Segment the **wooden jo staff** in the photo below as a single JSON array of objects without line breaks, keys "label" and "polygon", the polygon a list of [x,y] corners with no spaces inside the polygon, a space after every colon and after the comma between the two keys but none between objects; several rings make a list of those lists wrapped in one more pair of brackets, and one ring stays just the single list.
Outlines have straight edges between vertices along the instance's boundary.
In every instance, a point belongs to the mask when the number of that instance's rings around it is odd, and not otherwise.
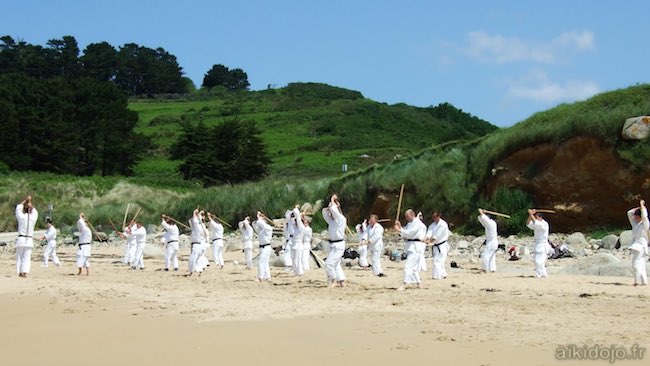
[{"label": "wooden jo staff", "polygon": [[488,210],[483,210],[484,213],[489,214],[496,216],[498,216],[506,218],[511,218],[511,216],[510,215],[497,212]]},{"label": "wooden jo staff", "polygon": [[134,222],[138,216],[141,211],[142,207],[139,207],[134,216],[130,221],[130,222]]},{"label": "wooden jo staff", "polygon": [[217,216],[209,212],[208,211],[208,216],[217,219],[218,221],[232,229],[232,227],[229,223]]},{"label": "wooden jo staff", "polygon": [[545,213],[555,214],[556,212],[555,210],[547,209],[532,209],[536,212]]},{"label": "wooden jo staff", "polygon": [[401,185],[400,193],[399,197],[398,204],[397,212],[395,221],[398,221],[400,217],[402,202],[404,190],[404,184]]},{"label": "wooden jo staff", "polygon": [[165,214],[162,214],[164,218],[167,218],[171,220],[177,224],[182,226],[189,230],[191,230],[191,228],[187,225]]},{"label": "wooden jo staff", "polygon": [[126,226],[126,222],[128,215],[130,207],[130,203],[127,203],[127,207],[124,215],[122,228],[124,228]]}]

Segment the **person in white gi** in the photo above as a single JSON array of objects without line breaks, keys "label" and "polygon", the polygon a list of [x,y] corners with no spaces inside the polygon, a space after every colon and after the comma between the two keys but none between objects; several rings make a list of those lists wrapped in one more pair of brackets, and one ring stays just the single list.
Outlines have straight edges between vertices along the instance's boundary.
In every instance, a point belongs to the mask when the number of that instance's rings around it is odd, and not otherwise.
[{"label": "person in white gi", "polygon": [[136,248],[131,269],[134,270],[138,268],[144,271],[144,249],[146,245],[146,236],[147,234],[146,229],[141,223],[137,222],[135,224],[135,229],[132,233],[135,237]]},{"label": "person in white gi", "polygon": [[415,213],[411,208],[405,212],[405,217],[408,223],[406,227],[402,227],[400,220],[395,220],[395,230],[399,231],[402,238],[406,240],[404,251],[408,254],[404,268],[403,284],[398,289],[398,291],[404,291],[409,284],[414,284],[420,289],[420,280],[419,267],[421,247],[426,245],[424,241],[427,233],[427,229],[425,224],[417,218]]},{"label": "person in white gi", "polygon": [[303,270],[306,271],[310,270],[310,264],[311,248],[312,248],[311,244],[313,235],[313,231],[311,227],[310,228],[311,218],[307,217],[308,216],[303,216],[303,223],[304,227],[303,236],[303,240],[302,244],[303,248]]},{"label": "person in white gi", "polygon": [[297,206],[292,210],[291,219],[291,224],[293,227],[293,233],[291,249],[292,251],[292,257],[293,271],[295,276],[301,277],[304,275],[303,260],[303,242],[304,230],[305,228],[299,206]]},{"label": "person in white gi", "polygon": [[165,266],[164,271],[169,271],[171,267],[177,272],[179,268],[178,257],[177,253],[179,249],[179,229],[175,222],[168,216],[162,213],[162,220],[161,225],[165,232],[163,238],[165,249]]},{"label": "person in white gi", "polygon": [[384,229],[382,225],[378,223],[379,217],[373,213],[370,217],[368,229],[368,240],[370,252],[371,253],[372,269],[373,275],[380,277],[385,277],[381,264],[381,257],[383,249],[383,237]]},{"label": "person in white gi", "polygon": [[89,268],[90,264],[89,262],[91,254],[92,232],[86,220],[86,215],[82,212],[79,216],[79,219],[77,223],[77,228],[80,234],[79,239],[76,263],[78,270],[77,276],[82,274],[82,269],[86,269],[86,275],[89,275]]},{"label": "person in white gi", "polygon": [[17,205],[15,211],[15,216],[17,221],[18,237],[16,241],[16,266],[19,277],[26,278],[31,268],[31,255],[33,248],[33,240],[34,228],[38,218],[38,211],[32,205],[32,196],[28,196]]},{"label": "person in white gi", "polygon": [[224,267],[223,251],[224,245],[223,237],[224,235],[224,229],[223,225],[219,222],[213,214],[208,213],[209,223],[209,227],[211,235],[211,240],[213,247],[213,259],[216,265],[221,269]]},{"label": "person in white gi", "polygon": [[344,288],[345,275],[341,266],[342,257],[345,249],[345,230],[347,226],[347,219],[341,212],[340,204],[337,195],[333,194],[330,200],[329,206],[322,209],[322,214],[328,225],[329,243],[329,251],[325,262],[327,279],[332,287],[337,285]]},{"label": "person in white gi", "polygon": [[271,277],[269,261],[272,249],[271,244],[273,231],[273,227],[267,223],[263,214],[258,211],[257,214],[257,220],[253,222],[253,225],[257,231],[259,247],[258,270],[257,282],[266,281],[271,281]]},{"label": "person in white gi", "polygon": [[59,259],[56,252],[56,245],[57,231],[49,217],[46,220],[47,229],[45,235],[40,239],[48,241],[44,249],[44,263],[41,267],[48,267],[48,262],[50,257],[52,257],[52,262],[57,266],[61,266]]},{"label": "person in white gi", "polygon": [[359,266],[363,268],[369,268],[369,265],[367,257],[368,255],[368,239],[367,224],[367,220],[364,219],[363,223],[355,225],[356,232],[359,234],[359,244],[358,248],[359,260]]},{"label": "person in white gi", "polygon": [[549,224],[544,219],[542,214],[530,208],[528,211],[529,216],[528,219],[527,227],[534,231],[534,255],[535,273],[538,278],[543,278],[548,277],[545,265],[546,260],[548,256],[549,248],[548,238],[549,232]]},{"label": "person in white gi", "polygon": [[246,216],[245,219],[239,222],[238,225],[243,237],[243,244],[244,258],[246,265],[246,269],[252,269],[253,263],[253,253],[252,255],[253,247],[253,236],[254,232],[252,227],[250,223],[250,217]]},{"label": "person in white gi", "polygon": [[285,220],[284,233],[285,243],[281,254],[284,262],[285,267],[285,271],[289,272],[293,271],[292,250],[293,235],[294,225],[291,224],[291,217],[292,211],[288,209],[285,213]]},{"label": "person in white gi", "polygon": [[488,216],[483,209],[479,208],[478,222],[485,228],[485,246],[481,256],[483,262],[484,272],[496,272],[496,255],[498,248],[497,222]]},{"label": "person in white gi", "polygon": [[135,261],[135,257],[137,249],[137,239],[135,233],[137,229],[137,225],[136,225],[135,221],[131,221],[128,225],[123,234],[126,241],[126,250],[125,254],[124,263],[130,266],[134,266]]},{"label": "person in white gi", "polygon": [[207,254],[209,251],[211,245],[209,229],[208,229],[205,212],[202,209],[200,213],[201,219],[201,224],[205,231],[205,239],[202,243],[202,251],[198,261],[200,266],[204,270],[211,265],[208,259]]},{"label": "person in white gi", "polygon": [[204,247],[204,242],[207,241],[207,231],[203,223],[203,211],[195,209],[192,217],[189,221],[191,232],[191,252],[188,263],[189,269],[189,276],[192,276],[197,271],[199,275],[203,272],[203,268],[201,265],[200,258],[203,253]]},{"label": "person in white gi", "polygon": [[427,243],[432,244],[433,248],[432,279],[443,279],[447,277],[446,266],[446,261],[449,250],[449,245],[447,242],[449,238],[450,234],[449,228],[447,222],[441,218],[440,212],[433,212],[432,217],[433,223],[428,227],[426,235]]},{"label": "person in white gi", "polygon": [[132,255],[132,248],[135,248],[135,236],[132,235],[131,228],[132,223],[128,223],[130,224],[123,226],[123,232],[117,232],[117,235],[125,239],[126,241],[125,246],[125,250],[123,260],[123,264],[131,266],[132,264],[132,259],[134,252]]},{"label": "person in white gi", "polygon": [[640,206],[632,209],[627,212],[628,219],[632,227],[633,235],[633,241],[629,248],[632,255],[632,262],[635,286],[642,285],[647,285],[647,274],[646,270],[645,257],[648,253],[648,231],[650,230],[650,226],[647,209],[645,205],[645,200],[640,200]]},{"label": "person in white gi", "polygon": [[[428,270],[425,253],[426,251],[426,246],[422,246],[421,249],[419,267],[419,271],[421,272],[425,272]],[[424,223],[423,215],[421,211],[417,213],[417,218]]]}]

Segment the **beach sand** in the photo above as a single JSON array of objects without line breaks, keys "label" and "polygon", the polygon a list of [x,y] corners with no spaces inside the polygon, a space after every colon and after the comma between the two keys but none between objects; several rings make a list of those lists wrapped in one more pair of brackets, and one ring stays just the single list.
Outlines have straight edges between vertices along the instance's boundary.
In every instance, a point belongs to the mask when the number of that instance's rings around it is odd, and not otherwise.
[{"label": "beach sand", "polygon": [[[120,263],[121,246],[94,245],[90,277],[73,275],[75,246],[59,246],[59,254],[64,263],[62,267],[40,268],[41,248],[35,250],[32,272],[28,279],[17,278],[12,250],[0,251],[0,341],[3,365],[133,365],[212,364],[245,365],[263,361],[265,365],[400,364],[406,362],[422,364],[495,365],[555,365],[608,364],[608,361],[556,360],[556,347],[567,345],[606,345],[650,347],[648,287],[632,287],[633,278],[559,275],[553,274],[556,265],[550,264],[550,279],[533,278],[532,261],[508,263],[499,257],[500,274],[480,274],[477,265],[451,270],[449,279],[433,281],[428,273],[422,273],[423,289],[398,292],[404,264],[383,260],[388,277],[378,278],[359,268],[346,268],[348,288],[327,288],[323,269],[312,269],[301,280],[272,267],[273,283],[255,283],[256,272],[233,264],[233,259],[242,262],[243,253],[226,252],[226,268],[219,270],[212,266],[200,277],[186,277],[188,249],[181,249],[181,272],[163,272],[161,259],[146,260],[146,270],[131,271]],[[650,356],[645,354],[645,360],[620,360],[617,364],[646,365]]]}]

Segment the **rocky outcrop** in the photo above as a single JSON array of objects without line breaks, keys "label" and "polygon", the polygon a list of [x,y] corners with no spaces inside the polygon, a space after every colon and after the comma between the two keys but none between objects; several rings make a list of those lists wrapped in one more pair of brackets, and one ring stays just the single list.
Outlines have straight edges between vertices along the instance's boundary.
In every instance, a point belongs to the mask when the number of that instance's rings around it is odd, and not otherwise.
[{"label": "rocky outcrop", "polygon": [[547,216],[552,231],[571,232],[578,230],[586,231],[601,228],[603,225],[625,227],[629,225],[625,214],[628,209],[637,205],[640,196],[648,196],[650,184],[650,167],[641,172],[635,171],[628,164],[619,158],[613,146],[592,137],[578,136],[559,144],[543,143],[522,148],[495,164],[500,169],[483,184],[483,194],[491,195],[497,187],[508,187],[525,191],[531,196],[538,207],[555,209],[557,214]]}]

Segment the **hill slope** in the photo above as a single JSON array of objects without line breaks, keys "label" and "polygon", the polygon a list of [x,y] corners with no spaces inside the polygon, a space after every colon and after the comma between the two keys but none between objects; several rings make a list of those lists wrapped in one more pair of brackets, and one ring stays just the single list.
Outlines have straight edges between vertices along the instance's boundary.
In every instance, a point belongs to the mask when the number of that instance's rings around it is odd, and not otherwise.
[{"label": "hill slope", "polygon": [[234,118],[256,122],[262,131],[262,137],[273,162],[270,168],[271,176],[293,176],[310,177],[333,176],[339,174],[344,162],[353,170],[392,160],[396,155],[407,155],[446,141],[479,137],[498,129],[489,123],[446,104],[428,108],[418,108],[403,104],[389,105],[366,99],[358,92],[316,83],[293,83],[284,88],[253,92],[232,93],[217,89],[180,100],[133,100],[128,106],[139,113],[140,119],[137,130],[152,138],[153,145],[149,154],[135,169],[138,176],[175,176],[178,162],[168,160],[168,150],[177,137],[181,123],[203,123],[209,126]]},{"label": "hill slope", "polygon": [[486,207],[503,212],[515,214],[512,220],[502,222],[500,227],[504,233],[524,232],[525,210],[533,206],[555,208],[559,213],[549,218],[554,231],[594,230],[628,226],[624,210],[637,205],[640,197],[650,198],[650,141],[626,141],[621,138],[621,129],[626,118],[650,113],[650,85],[645,84],[601,94],[582,102],[560,105],[547,111],[538,113],[511,128],[503,129],[475,141],[443,144],[408,158],[341,178],[333,183],[331,190],[341,192],[344,200],[359,213],[375,211],[383,215],[394,215],[395,197],[401,183],[406,183],[405,206],[429,212],[434,209],[442,209],[451,221],[472,230],[479,229],[473,217],[477,207]]}]

